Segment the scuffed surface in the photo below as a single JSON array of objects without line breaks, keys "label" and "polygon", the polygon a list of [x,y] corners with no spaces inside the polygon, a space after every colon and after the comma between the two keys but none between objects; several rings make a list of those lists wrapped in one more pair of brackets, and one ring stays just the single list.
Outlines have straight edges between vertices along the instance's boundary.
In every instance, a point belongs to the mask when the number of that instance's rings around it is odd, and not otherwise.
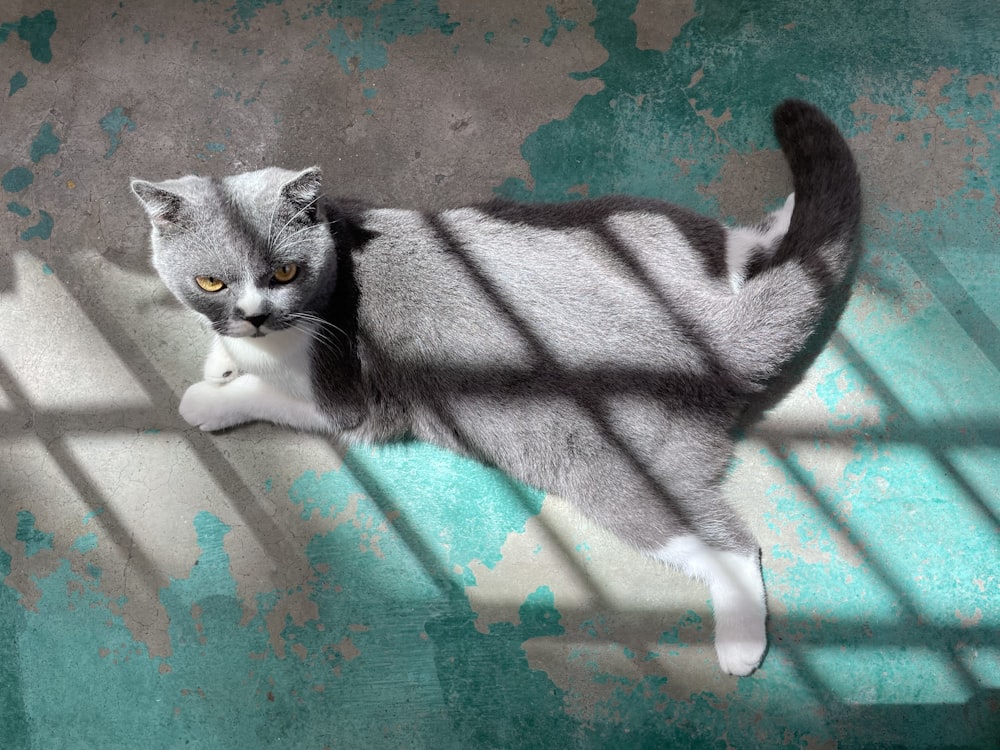
[{"label": "scuffed surface", "polygon": [[[1000,11],[927,2],[765,3],[748,4],[629,2],[303,2],[292,0],[201,1],[174,6],[137,1],[0,10],[0,69],[8,82],[0,147],[0,443],[0,746],[10,748],[95,747],[774,747],[995,747],[1000,731],[1000,331],[1000,263],[997,258]],[[582,520],[566,505],[471,462],[419,444],[347,451],[323,439],[257,425],[214,436],[188,429],[176,414],[177,398],[199,372],[207,335],[164,291],[147,266],[143,218],[128,193],[128,178],[321,163],[332,193],[428,207],[491,196],[557,201],[618,191],[657,197],[752,222],[791,189],[768,124],[770,108],[786,95],[813,99],[841,125],[857,154],[866,191],[862,262],[836,331],[813,350],[810,369],[742,436],[726,491],[761,539],[769,598],[770,651],[756,675],[738,679],[719,674],[711,645],[712,617],[705,590],[633,553]]]}]

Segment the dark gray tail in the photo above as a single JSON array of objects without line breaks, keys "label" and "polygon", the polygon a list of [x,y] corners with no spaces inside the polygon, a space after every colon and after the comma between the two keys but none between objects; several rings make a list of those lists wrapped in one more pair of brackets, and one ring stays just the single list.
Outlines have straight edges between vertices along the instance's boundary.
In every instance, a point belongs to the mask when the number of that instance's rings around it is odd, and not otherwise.
[{"label": "dark gray tail", "polygon": [[734,369],[743,377],[758,382],[775,375],[781,366],[799,351],[822,317],[829,296],[846,277],[857,255],[856,237],[861,211],[860,181],[852,152],[836,127],[819,109],[803,101],[787,100],[773,111],[774,130],[792,172],[795,201],[790,227],[774,255],[749,268],[749,278],[734,299],[730,329]]},{"label": "dark gray tail", "polygon": [[[774,129],[792,173],[796,202],[789,230],[773,259],[772,264],[781,264],[790,260],[797,260],[805,265],[827,293],[842,281],[853,260],[852,248],[858,226],[861,208],[860,182],[854,159],[847,144],[833,123],[815,106],[799,100],[787,100],[776,108],[773,115]],[[830,244],[846,246],[842,251],[822,252]]]}]

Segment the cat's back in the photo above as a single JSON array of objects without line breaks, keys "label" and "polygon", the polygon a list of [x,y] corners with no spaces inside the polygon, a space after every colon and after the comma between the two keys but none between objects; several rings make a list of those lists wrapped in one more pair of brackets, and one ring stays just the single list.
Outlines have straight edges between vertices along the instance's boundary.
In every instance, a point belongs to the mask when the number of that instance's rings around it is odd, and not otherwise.
[{"label": "cat's back", "polygon": [[372,209],[364,214],[364,226],[375,234],[356,260],[362,319],[390,341],[399,357],[452,357],[466,363],[486,357],[537,364],[540,352],[565,364],[662,364],[673,366],[697,359],[701,349],[687,331],[689,319],[705,314],[712,301],[730,293],[724,263],[724,231],[718,223],[656,200],[614,198],[553,205],[521,205],[498,201],[435,213],[392,209]]}]

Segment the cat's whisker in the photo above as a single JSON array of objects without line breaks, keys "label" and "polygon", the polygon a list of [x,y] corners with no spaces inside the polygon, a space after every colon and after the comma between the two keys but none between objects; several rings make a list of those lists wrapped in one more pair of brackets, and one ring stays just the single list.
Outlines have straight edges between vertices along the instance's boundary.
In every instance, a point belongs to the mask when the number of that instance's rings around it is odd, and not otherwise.
[{"label": "cat's whisker", "polygon": [[278,254],[303,245],[309,246],[313,243],[310,237],[304,237],[290,241],[282,241],[272,247],[272,252]]},{"label": "cat's whisker", "polygon": [[197,247],[204,252],[207,257],[216,258],[223,257],[224,253],[220,248],[219,243],[213,240],[209,241],[199,237],[195,234],[192,234],[192,239]]},{"label": "cat's whisker", "polygon": [[[274,252],[280,252],[297,245],[309,241],[309,237],[297,238],[298,235],[304,234],[313,229],[315,225],[310,225],[302,227],[287,235],[282,235],[284,228],[275,236]],[[271,241],[269,239],[269,247]]]},{"label": "cat's whisker", "polygon": [[297,321],[293,324],[297,329],[308,332],[313,338],[328,344],[340,347],[340,343],[335,335],[324,330],[321,327],[312,325],[308,322]]},{"label": "cat's whisker", "polygon": [[217,258],[224,256],[224,253],[219,242],[215,237],[196,231],[196,226],[184,222],[181,226],[185,233],[185,237],[203,251],[210,257]]},{"label": "cat's whisker", "polygon": [[281,203],[281,199],[277,198],[273,203],[267,226],[267,231],[266,246],[270,247],[272,242],[274,222],[275,215],[278,207]]},{"label": "cat's whisker", "polygon": [[340,343],[331,336],[320,329],[311,327],[306,324],[298,322],[293,322],[290,327],[308,335],[315,341],[329,349],[338,357],[344,355],[344,350]]},{"label": "cat's whisker", "polygon": [[[273,253],[280,253],[301,245],[310,246],[314,240],[308,236],[304,237],[296,238],[297,235],[304,234],[314,228],[314,224],[294,231],[286,236],[277,238],[273,248]],[[342,219],[336,219],[325,222],[329,228],[337,224],[342,223]],[[269,247],[271,241],[269,239]]]},{"label": "cat's whisker", "polygon": [[307,323],[316,325],[318,329],[326,328],[330,329],[335,335],[344,337],[345,339],[349,338],[345,331],[331,322],[324,319],[317,315],[312,313],[299,311],[288,314],[296,321],[304,321]]},{"label": "cat's whisker", "polygon": [[347,333],[341,328],[335,324],[322,318],[314,313],[304,312],[300,312],[295,314],[302,319],[304,319],[332,329],[336,333],[346,338],[349,338]]},{"label": "cat's whisker", "polygon": [[309,231],[313,225],[304,226],[299,228],[287,235],[283,235],[283,233],[287,228],[287,224],[276,233],[275,238],[280,242],[284,241],[302,233]]},{"label": "cat's whisker", "polygon": [[311,313],[298,312],[290,314],[294,321],[304,321],[306,325],[311,324],[316,326],[309,329],[315,338],[337,348],[338,352],[342,354],[343,350],[340,340],[346,342],[347,346],[351,347],[350,338],[346,332],[338,326]]},{"label": "cat's whisker", "polygon": [[321,330],[313,329],[313,337],[318,341],[322,342],[339,356],[343,356],[349,353],[352,347],[351,342],[345,337],[341,337]]}]

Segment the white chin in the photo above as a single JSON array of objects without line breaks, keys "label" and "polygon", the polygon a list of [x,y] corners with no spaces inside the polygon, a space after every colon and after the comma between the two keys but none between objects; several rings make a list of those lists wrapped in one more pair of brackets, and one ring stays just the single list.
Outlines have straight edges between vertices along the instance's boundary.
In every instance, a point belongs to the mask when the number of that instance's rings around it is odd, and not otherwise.
[{"label": "white chin", "polygon": [[246,321],[232,321],[228,326],[224,335],[235,338],[252,337],[256,338],[264,336],[269,332],[266,328],[258,329],[250,323]]}]

